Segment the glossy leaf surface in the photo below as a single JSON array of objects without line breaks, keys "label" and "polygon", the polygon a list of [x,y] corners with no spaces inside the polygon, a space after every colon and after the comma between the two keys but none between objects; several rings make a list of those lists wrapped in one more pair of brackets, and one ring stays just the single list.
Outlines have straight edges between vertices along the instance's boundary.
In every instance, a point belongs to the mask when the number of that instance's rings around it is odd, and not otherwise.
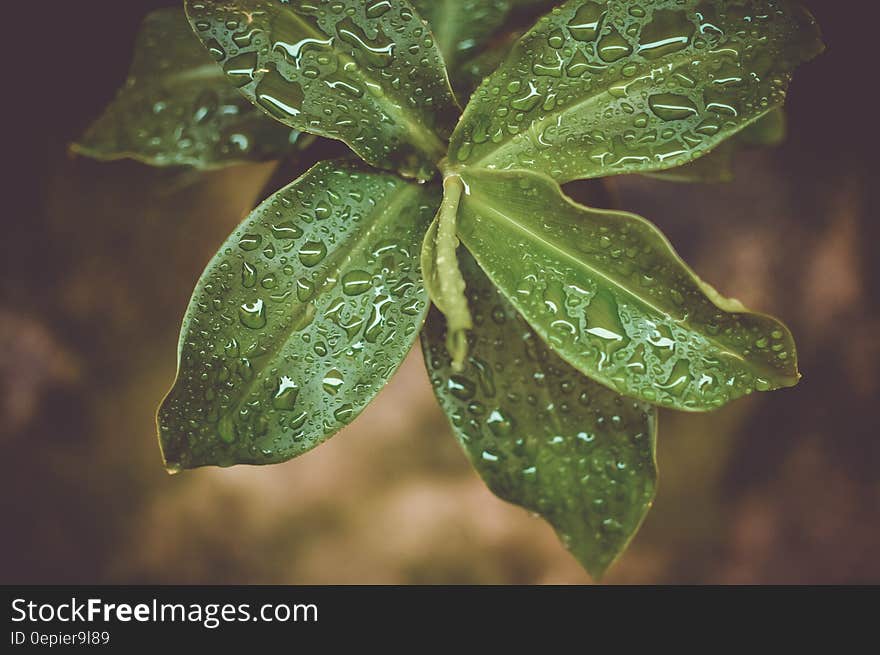
[{"label": "glossy leaf surface", "polygon": [[794,385],[798,379],[794,341],[785,326],[771,317],[750,313],[737,301],[726,299],[702,281],[679,259],[666,239],[654,226],[636,215],[587,208],[566,198],[556,183],[546,176],[526,173],[471,170],[463,176],[469,190],[459,205],[458,235],[494,283],[556,352],[583,373],[626,395],[681,410],[708,411],[755,390],[770,390]]},{"label": "glossy leaf surface", "polygon": [[125,84],[103,114],[72,147],[74,152],[102,160],[132,158],[156,166],[191,166],[201,169],[210,169],[250,161],[276,159],[299,149],[299,133],[272,120],[254,107],[228,84],[222,70],[201,45],[193,34],[182,9],[161,9],[147,16],[136,41],[134,58]]},{"label": "glossy leaf surface", "polygon": [[461,373],[454,371],[445,348],[445,321],[436,311],[431,312],[423,337],[423,350],[434,390],[471,462],[494,493],[543,516],[556,529],[565,545],[594,577],[599,577],[633,537],[652,502],[656,481],[655,450],[656,408],[621,396],[587,378],[555,355],[484,275],[465,252],[460,258],[468,287],[468,296],[476,311],[468,365]]},{"label": "glossy leaf surface", "polygon": [[450,164],[493,169],[525,169],[545,173],[560,182],[628,172],[647,172],[680,166],[708,152],[783,102],[794,67],[821,51],[822,45],[812,17],[796,4],[783,0],[658,0],[654,3],[618,0],[570,0],[546,16],[520,40],[504,63],[474,94],[451,140]]},{"label": "glossy leaf surface", "polygon": [[229,81],[265,112],[293,128],[344,141],[367,162],[375,166],[426,179],[434,175],[436,163],[446,154],[445,144],[458,115],[441,56],[427,28],[406,0],[291,0],[186,0],[187,13],[198,36],[224,67]]},{"label": "glossy leaf surface", "polygon": [[167,465],[171,470],[205,465],[262,464],[281,462],[308,451],[351,421],[381,389],[408,353],[424,320],[428,305],[417,260],[422,239],[440,200],[436,191],[384,173],[365,171],[352,164],[325,161],[260,205],[225,243],[201,277],[184,320],[180,342],[178,378],[159,412],[160,437]]}]

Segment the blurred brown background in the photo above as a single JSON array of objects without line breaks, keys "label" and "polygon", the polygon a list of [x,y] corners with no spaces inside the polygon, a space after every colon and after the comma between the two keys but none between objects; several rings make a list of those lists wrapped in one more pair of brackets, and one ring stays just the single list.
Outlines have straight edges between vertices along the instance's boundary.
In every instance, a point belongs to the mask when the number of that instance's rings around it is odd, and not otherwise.
[{"label": "blurred brown background", "polygon": [[[9,18],[5,106],[6,181],[0,311],[0,583],[581,583],[590,581],[542,521],[494,498],[471,471],[433,399],[419,354],[415,351],[379,399],[348,429],[303,458],[275,467],[200,470],[170,477],[163,471],[154,434],[154,410],[173,378],[178,326],[196,278],[214,250],[262,195],[289,180],[271,176],[271,166],[241,167],[201,176],[151,169],[134,163],[102,164],[66,156],[66,145],[95,117],[124,78],[137,25],[147,10],[173,2],[130,0],[124,2],[24,3]],[[877,412],[880,345],[880,267],[874,255],[878,244],[874,25],[876,9],[860,0],[807,0],[824,30],[829,52],[797,72],[789,101],[790,136],[778,150],[746,152],[737,159],[736,182],[724,185],[680,185],[638,178],[618,178],[612,183],[620,205],[654,220],[699,273],[725,293],[786,320],[797,337],[804,380],[796,389],[751,397],[710,415],[662,414],[659,445],[660,487],[656,505],[629,550],[606,578],[615,583],[880,583],[880,453]]]}]

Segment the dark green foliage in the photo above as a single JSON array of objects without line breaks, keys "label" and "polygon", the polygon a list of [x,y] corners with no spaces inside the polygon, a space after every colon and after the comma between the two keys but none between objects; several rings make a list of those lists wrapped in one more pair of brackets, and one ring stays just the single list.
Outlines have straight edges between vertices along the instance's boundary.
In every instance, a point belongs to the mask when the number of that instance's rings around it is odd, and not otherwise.
[{"label": "dark green foliage", "polygon": [[518,38],[518,17],[550,8],[552,3],[523,0],[185,0],[191,35],[179,10],[148,16],[128,82],[112,105],[75,148],[85,155],[208,168],[240,161],[290,157],[301,131],[342,141],[366,162],[321,162],[258,207],[219,250],[196,287],[181,333],[178,378],[159,410],[159,436],[168,469],[282,462],[313,448],[356,417],[391,377],[414,343],[433,304],[421,341],[436,394],[470,460],[495,494],[545,516],[583,566],[599,577],[630,542],[655,496],[656,405],[690,411],[709,411],[746,394],[794,385],[799,378],[794,340],[782,323],[721,296],[684,264],[660,232],[642,217],[583,206],[564,197],[560,182],[634,172],[683,181],[727,180],[736,147],[778,144],[786,132],[782,105],[794,68],[823,49],[815,22],[798,4],[784,0],[567,0]]}]

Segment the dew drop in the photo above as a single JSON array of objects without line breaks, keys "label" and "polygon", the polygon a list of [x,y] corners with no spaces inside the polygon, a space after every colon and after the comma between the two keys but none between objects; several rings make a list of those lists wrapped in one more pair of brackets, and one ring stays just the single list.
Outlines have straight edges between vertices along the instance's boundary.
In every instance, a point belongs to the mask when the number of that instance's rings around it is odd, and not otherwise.
[{"label": "dew drop", "polygon": [[686,48],[690,42],[696,28],[694,24],[689,20],[684,12],[671,10],[657,10],[654,14],[651,22],[643,28],[640,37],[639,54],[649,59],[657,59]]},{"label": "dew drop", "polygon": [[244,234],[239,241],[239,247],[245,251],[253,251],[260,247],[262,240],[262,236],[258,234]]},{"label": "dew drop", "polygon": [[272,399],[272,405],[275,409],[283,411],[289,411],[293,410],[298,396],[299,388],[292,379],[286,376],[282,376],[279,381],[277,389]]},{"label": "dew drop", "polygon": [[212,39],[206,39],[204,43],[209,52],[213,58],[217,61],[222,61],[226,57],[226,53],[222,46],[218,43],[216,39],[210,38]]},{"label": "dew drop", "polygon": [[336,420],[342,423],[346,423],[350,421],[354,415],[355,412],[353,407],[349,404],[346,404],[334,411],[334,416]]},{"label": "dew drop", "polygon": [[273,65],[265,74],[258,84],[255,92],[258,103],[273,116],[283,121],[297,116],[302,113],[302,106],[305,96],[303,89],[298,82],[285,79]]},{"label": "dew drop", "polygon": [[371,277],[369,273],[361,270],[354,270],[344,275],[342,279],[342,287],[345,294],[351,296],[356,296],[365,292],[371,288]]},{"label": "dew drop", "polygon": [[303,230],[293,223],[288,221],[278,224],[272,226],[272,233],[275,238],[281,240],[293,240],[297,239],[303,235]]},{"label": "dew drop", "polygon": [[389,11],[392,7],[390,0],[372,0],[367,6],[365,12],[367,17],[373,19],[380,17]]},{"label": "dew drop", "polygon": [[246,288],[251,288],[255,286],[256,282],[257,271],[254,266],[247,262],[243,262],[242,267],[242,275],[241,273],[242,286]]},{"label": "dew drop", "polygon": [[325,257],[327,252],[326,245],[321,241],[307,241],[300,249],[298,254],[299,258],[303,265],[310,267],[318,265]]},{"label": "dew drop", "polygon": [[393,55],[394,43],[384,35],[381,29],[377,30],[376,37],[372,39],[368,38],[362,29],[354,23],[351,17],[347,17],[338,23],[336,28],[340,39],[354,47],[354,54],[363,64],[380,68],[388,67],[393,62]]},{"label": "dew drop", "polygon": [[695,116],[699,113],[697,107],[694,102],[685,96],[675,94],[664,93],[660,94],[655,94],[649,97],[649,106],[652,112],[663,120],[668,121],[680,120]]},{"label": "dew drop", "polygon": [[513,418],[507,415],[503,410],[499,408],[492,411],[486,421],[491,431],[497,436],[507,436],[511,434],[514,428],[514,422]]},{"label": "dew drop", "polygon": [[605,5],[595,2],[590,1],[585,3],[579,7],[573,19],[567,24],[572,37],[579,41],[586,42],[595,40],[598,34],[608,10]]},{"label": "dew drop", "polygon": [[632,47],[628,41],[614,28],[610,32],[603,36],[599,41],[597,45],[597,51],[600,58],[607,63],[612,63],[630,55],[632,52]]},{"label": "dew drop", "polygon": [[344,381],[342,373],[336,369],[331,369],[324,377],[322,381],[322,386],[325,391],[331,395],[335,395],[343,385]]},{"label": "dew drop", "polygon": [[462,400],[470,400],[474,395],[476,391],[476,385],[470,380],[458,375],[452,375],[447,382],[447,387],[452,395]]},{"label": "dew drop", "polygon": [[533,83],[529,81],[529,91],[524,95],[511,101],[511,107],[517,110],[527,112],[532,110],[541,101],[542,97]]},{"label": "dew drop", "polygon": [[246,327],[252,329],[259,329],[265,326],[267,322],[265,306],[262,299],[258,299],[252,304],[245,303],[239,306],[239,318],[241,323]]},{"label": "dew drop", "polygon": [[255,70],[257,66],[257,53],[253,52],[249,52],[231,58],[225,63],[223,68],[226,75],[231,84],[237,87],[242,87],[253,81]]}]

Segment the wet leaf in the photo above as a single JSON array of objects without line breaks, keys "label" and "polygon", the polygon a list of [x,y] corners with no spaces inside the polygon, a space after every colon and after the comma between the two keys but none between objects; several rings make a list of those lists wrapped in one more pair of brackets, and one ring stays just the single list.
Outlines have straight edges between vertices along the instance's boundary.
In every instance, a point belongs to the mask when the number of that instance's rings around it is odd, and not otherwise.
[{"label": "wet leaf", "polygon": [[439,313],[432,310],[421,341],[434,391],[467,455],[490,489],[503,499],[542,515],[556,530],[565,545],[597,579],[629,543],[651,505],[656,485],[655,445],[656,409],[615,393],[585,377],[553,353],[477,267],[470,256],[463,252],[461,258],[471,304],[478,309],[467,366],[463,372],[455,372],[445,348],[445,322]]},{"label": "wet leaf", "polygon": [[593,209],[577,204],[565,197],[556,183],[546,176],[528,173],[469,170],[462,174],[469,192],[462,197],[458,218],[458,235],[494,283],[561,357],[590,377],[626,395],[681,410],[703,411],[717,408],[748,393],[795,385],[799,378],[794,341],[785,326],[771,317],[748,312],[738,301],[726,299],[702,281],[681,261],[663,235],[652,224],[633,214]]},{"label": "wet leaf", "polygon": [[182,9],[161,9],[148,15],[137,38],[134,57],[126,82],[103,114],[71,148],[76,153],[102,160],[129,158],[157,166],[190,166],[202,169],[212,169],[244,162],[276,159],[298,150],[305,141],[298,132],[273,121],[255,108],[228,84],[222,70],[201,45],[193,34]]},{"label": "wet leaf", "polygon": [[211,465],[279,463],[308,451],[352,421],[385,384],[409,352],[429,307],[418,263],[420,243],[440,201],[435,189],[408,183],[393,175],[367,171],[348,163],[324,162],[269,198],[249,216],[221,248],[200,279],[183,322],[177,381],[159,411],[160,440],[169,470]]},{"label": "wet leaf", "polygon": [[782,104],[795,66],[815,56],[823,48],[813,19],[799,5],[783,0],[746,0],[734,3],[721,0],[659,0],[653,3],[618,0],[570,0],[544,18],[517,43],[507,60],[474,94],[451,140],[450,164],[493,169],[521,168],[545,173],[560,182],[620,173],[647,172],[677,167],[713,150],[718,144]]},{"label": "wet leaf", "polygon": [[406,0],[297,0],[289,3],[278,0],[186,0],[187,13],[198,36],[223,65],[229,81],[265,112],[291,127],[346,142],[359,156],[372,165],[425,179],[434,176],[436,163],[446,154],[445,144],[458,115],[441,56],[427,28]]}]

